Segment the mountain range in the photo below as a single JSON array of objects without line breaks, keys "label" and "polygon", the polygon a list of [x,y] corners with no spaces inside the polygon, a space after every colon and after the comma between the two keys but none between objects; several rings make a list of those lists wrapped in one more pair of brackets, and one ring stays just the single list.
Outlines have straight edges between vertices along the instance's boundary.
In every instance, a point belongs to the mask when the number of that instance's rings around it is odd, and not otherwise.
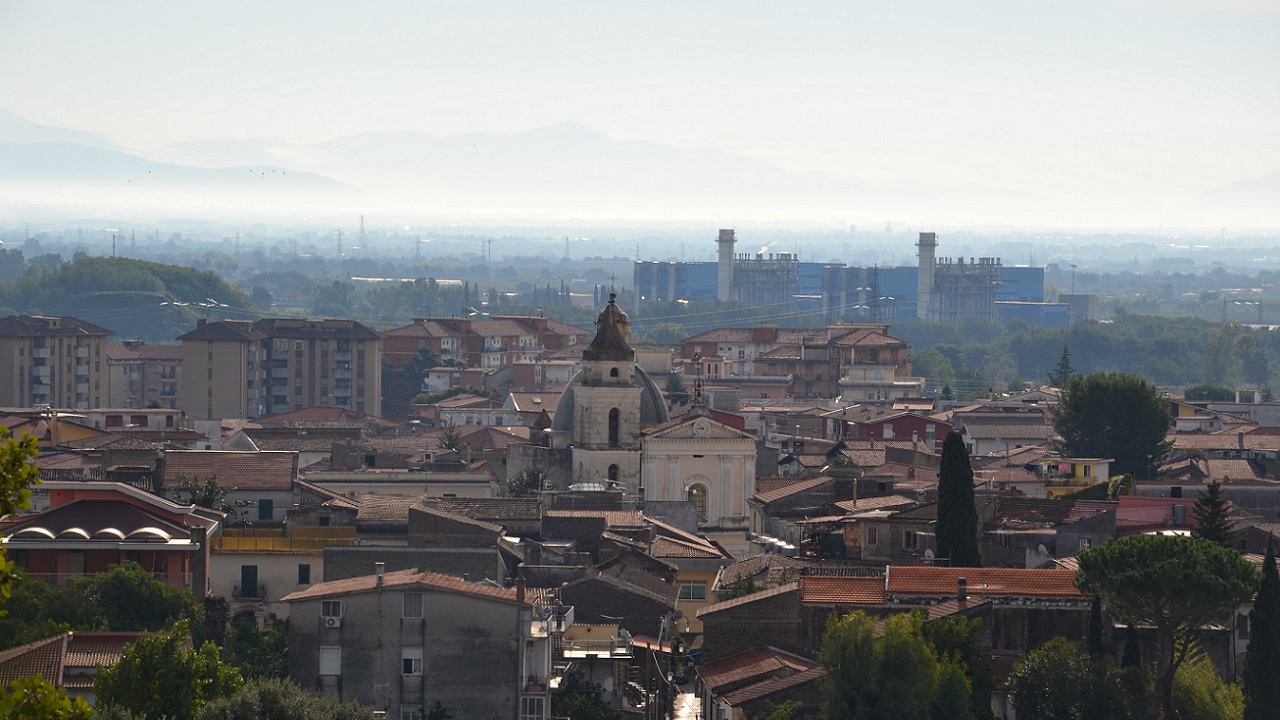
[{"label": "mountain range", "polygon": [[[206,216],[232,213],[292,215],[377,213],[401,217],[567,219],[761,220],[876,217],[977,224],[990,217],[1016,223],[1039,217],[1048,222],[1079,216],[1081,210],[1024,190],[936,187],[920,181],[874,184],[799,174],[755,159],[710,148],[681,148],[641,141],[618,141],[581,124],[562,123],[513,134],[463,134],[439,137],[417,132],[364,133],[311,145],[271,138],[198,140],[149,149],[126,148],[107,137],[79,130],[41,125],[0,110],[0,200],[11,206],[109,213],[161,211]],[[1212,214],[1245,212],[1280,219],[1268,204],[1280,182],[1280,172],[1268,178],[1234,183],[1206,193],[1189,207]]]}]

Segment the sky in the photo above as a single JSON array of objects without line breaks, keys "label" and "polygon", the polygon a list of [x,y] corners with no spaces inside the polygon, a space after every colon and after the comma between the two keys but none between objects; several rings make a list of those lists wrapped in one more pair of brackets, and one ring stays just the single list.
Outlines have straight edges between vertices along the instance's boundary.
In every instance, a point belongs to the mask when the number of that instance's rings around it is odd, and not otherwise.
[{"label": "sky", "polygon": [[1280,0],[1041,0],[766,2],[333,2],[81,2],[0,0],[0,108],[39,123],[100,133],[130,148],[145,150],[192,140],[274,138],[309,144],[370,131],[415,131],[440,136],[469,133],[514,134],[557,123],[580,123],[619,141],[639,140],[682,148],[714,148],[815,177],[909,187],[915,184],[1030,192],[1105,204],[1183,202],[1221,185],[1280,173]]}]

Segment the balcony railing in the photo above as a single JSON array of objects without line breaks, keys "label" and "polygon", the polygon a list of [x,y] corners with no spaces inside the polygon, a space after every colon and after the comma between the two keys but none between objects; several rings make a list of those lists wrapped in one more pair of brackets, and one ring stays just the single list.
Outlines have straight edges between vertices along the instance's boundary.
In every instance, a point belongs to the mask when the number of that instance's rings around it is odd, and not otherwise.
[{"label": "balcony railing", "polygon": [[233,590],[232,594],[234,598],[243,599],[262,599],[266,598],[266,593],[265,584],[260,583],[255,586],[249,586],[245,587],[238,584],[233,586]]},{"label": "balcony railing", "polygon": [[[83,577],[93,577],[90,573],[75,574],[69,573],[26,573],[26,577],[42,581],[50,585],[65,586],[71,579]],[[191,573],[152,572],[151,574],[155,579],[167,584],[171,582],[171,578],[176,579],[179,586],[190,589],[191,583]]]}]

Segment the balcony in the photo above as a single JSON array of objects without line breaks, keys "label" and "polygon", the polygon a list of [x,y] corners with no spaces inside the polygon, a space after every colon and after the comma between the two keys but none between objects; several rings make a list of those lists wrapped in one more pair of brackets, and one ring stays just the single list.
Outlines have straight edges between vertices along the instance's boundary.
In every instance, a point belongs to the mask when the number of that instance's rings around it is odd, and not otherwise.
[{"label": "balcony", "polygon": [[[66,586],[71,579],[83,577],[91,577],[89,573],[81,574],[59,573],[26,573],[27,578],[39,580],[49,585]],[[155,579],[167,584],[173,584],[170,580],[176,580],[179,587],[191,588],[191,573],[152,572],[151,574]]]},{"label": "balcony", "polygon": [[74,348],[74,357],[79,358],[89,358],[89,348],[85,346],[78,346]]},{"label": "balcony", "polygon": [[78,382],[75,386],[75,394],[87,394],[89,391],[89,382]]},{"label": "balcony", "polygon": [[270,376],[273,378],[286,378],[290,376],[291,372],[288,367],[273,367],[270,372]]},{"label": "balcony", "polygon": [[335,361],[341,361],[350,362],[352,359],[352,352],[349,350],[339,350],[333,353],[333,357]]},{"label": "balcony", "polygon": [[344,369],[342,368],[338,368],[334,370],[333,375],[335,379],[343,379],[350,380],[352,377],[352,372],[349,366]]},{"label": "balcony", "polygon": [[32,348],[31,357],[35,358],[48,359],[51,355],[51,348],[43,347]]},{"label": "balcony", "polygon": [[333,387],[333,395],[338,396],[349,396],[353,393],[350,384],[340,384]]},{"label": "balcony", "polygon": [[238,599],[266,599],[266,593],[265,585],[260,583],[255,586],[242,586],[238,584],[233,586],[232,597]]},{"label": "balcony", "polygon": [[31,368],[32,375],[33,377],[46,378],[51,375],[50,367],[46,366],[36,366]]}]

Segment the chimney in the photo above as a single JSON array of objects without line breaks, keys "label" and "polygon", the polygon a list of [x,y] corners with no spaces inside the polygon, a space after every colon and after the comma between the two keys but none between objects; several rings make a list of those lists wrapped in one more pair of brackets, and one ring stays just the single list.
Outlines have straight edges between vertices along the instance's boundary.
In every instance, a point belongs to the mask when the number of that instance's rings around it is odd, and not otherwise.
[{"label": "chimney", "polygon": [[197,321],[197,328],[203,327],[207,324],[207,320],[204,318],[198,318]]},{"label": "chimney", "polygon": [[376,584],[380,588],[383,584],[385,569],[385,562],[378,561],[380,562],[375,562]]},{"label": "chimney", "polygon": [[959,602],[964,603],[967,599],[967,578],[963,576],[957,578],[957,598]]},{"label": "chimney", "polygon": [[1237,436],[1238,444],[1238,449],[1244,450],[1244,432],[1238,432]]},{"label": "chimney", "polygon": [[517,602],[521,603],[525,602],[526,592],[526,587],[524,575],[522,574],[517,577],[516,590],[516,598]]}]

